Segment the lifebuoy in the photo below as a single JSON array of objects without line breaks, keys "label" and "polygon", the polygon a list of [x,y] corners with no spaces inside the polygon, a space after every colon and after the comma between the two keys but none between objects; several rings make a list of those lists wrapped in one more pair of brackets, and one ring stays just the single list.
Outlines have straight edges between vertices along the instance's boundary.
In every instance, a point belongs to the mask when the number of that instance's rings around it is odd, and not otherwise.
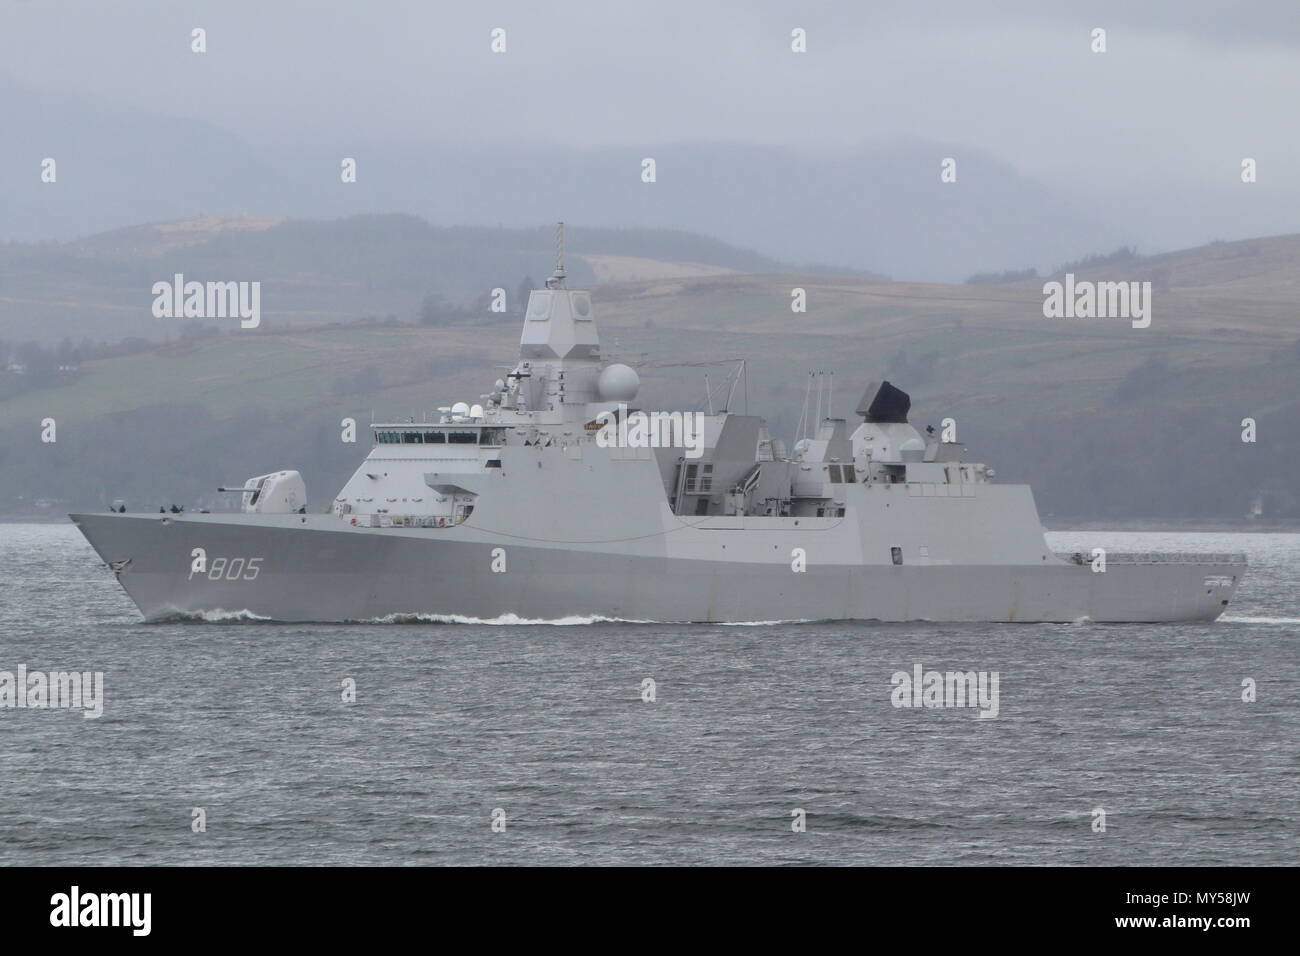
[{"label": "lifebuoy", "polygon": [[438,517],[438,527],[442,528],[446,526],[446,521],[445,517]]}]

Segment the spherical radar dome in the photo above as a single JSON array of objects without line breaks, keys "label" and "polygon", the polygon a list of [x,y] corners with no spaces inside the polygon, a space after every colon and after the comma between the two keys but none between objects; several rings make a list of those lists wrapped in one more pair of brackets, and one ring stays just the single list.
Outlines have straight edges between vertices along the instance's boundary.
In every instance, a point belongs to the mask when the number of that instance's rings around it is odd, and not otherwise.
[{"label": "spherical radar dome", "polygon": [[914,437],[904,441],[899,448],[901,459],[905,462],[919,462],[923,460],[925,449],[925,443],[918,438]]},{"label": "spherical radar dome", "polygon": [[634,399],[639,389],[639,377],[636,371],[627,365],[616,363],[606,367],[601,371],[597,384],[598,393],[602,401],[613,402],[626,402]]}]

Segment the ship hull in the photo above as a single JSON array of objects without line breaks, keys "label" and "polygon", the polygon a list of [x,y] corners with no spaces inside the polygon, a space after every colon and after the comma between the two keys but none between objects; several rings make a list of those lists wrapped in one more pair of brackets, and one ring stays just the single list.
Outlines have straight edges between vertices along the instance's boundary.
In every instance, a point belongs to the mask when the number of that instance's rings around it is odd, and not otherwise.
[{"label": "ship hull", "polygon": [[[555,620],[587,617],[634,621],[736,623],[823,620],[974,622],[1152,622],[1213,621],[1228,606],[1245,567],[1238,561],[1111,563],[1104,573],[1045,554],[1038,563],[895,565],[816,562],[797,572],[778,543],[769,547],[750,531],[709,531],[710,547],[735,557],[679,557],[605,545],[545,544],[475,534],[472,529],[359,528],[327,515],[77,515],[71,517],[147,619],[234,614],[285,622],[375,621],[410,615],[432,619]],[[196,548],[203,553],[202,569],[195,567]]]}]

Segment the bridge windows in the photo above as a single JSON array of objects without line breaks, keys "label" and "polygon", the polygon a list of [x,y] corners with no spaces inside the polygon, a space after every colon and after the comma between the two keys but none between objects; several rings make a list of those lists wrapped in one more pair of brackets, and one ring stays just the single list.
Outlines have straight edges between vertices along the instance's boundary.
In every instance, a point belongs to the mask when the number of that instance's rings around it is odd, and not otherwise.
[{"label": "bridge windows", "polygon": [[504,429],[493,428],[475,429],[436,430],[428,429],[376,429],[374,435],[376,444],[457,444],[488,445],[492,446],[504,444]]}]

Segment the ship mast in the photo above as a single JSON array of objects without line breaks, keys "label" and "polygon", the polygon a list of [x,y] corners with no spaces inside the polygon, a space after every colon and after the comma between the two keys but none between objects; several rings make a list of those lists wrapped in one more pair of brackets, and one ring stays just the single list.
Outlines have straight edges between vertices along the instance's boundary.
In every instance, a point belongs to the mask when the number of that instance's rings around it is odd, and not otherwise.
[{"label": "ship mast", "polygon": [[564,266],[564,224],[561,220],[557,224],[555,232],[555,244],[556,266],[555,270],[551,277],[546,280],[545,284],[547,289],[565,288],[566,273]]}]

